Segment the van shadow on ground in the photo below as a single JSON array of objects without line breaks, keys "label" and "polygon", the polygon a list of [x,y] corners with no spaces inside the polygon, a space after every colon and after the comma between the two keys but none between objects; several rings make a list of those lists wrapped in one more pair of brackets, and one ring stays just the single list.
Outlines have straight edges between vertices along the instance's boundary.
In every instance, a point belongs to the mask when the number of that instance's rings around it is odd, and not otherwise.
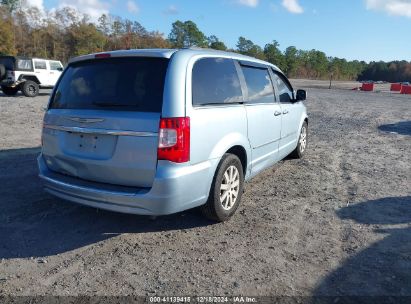
[{"label": "van shadow on ground", "polygon": [[395,123],[391,124],[381,125],[378,127],[379,130],[384,132],[395,133],[403,135],[410,135],[411,137],[411,121],[403,121]]},{"label": "van shadow on ground", "polygon": [[125,233],[141,233],[187,229],[213,224],[201,216],[197,209],[173,215],[159,217],[154,220],[146,216],[129,215],[99,210],[71,203],[53,197],[44,192],[40,181],[37,175],[36,159],[40,148],[31,149],[6,150],[0,153],[0,258],[11,258],[40,257],[58,254],[88,245]]},{"label": "van shadow on ground", "polygon": [[383,240],[376,243],[348,259],[335,271],[329,275],[320,283],[313,295],[344,296],[411,296],[411,226],[403,228],[384,228],[383,225],[406,224],[411,224],[411,196],[405,197],[391,197],[360,203],[341,209],[336,213],[340,218],[346,220],[351,219],[358,223],[365,224],[382,225],[374,232],[386,234]]}]

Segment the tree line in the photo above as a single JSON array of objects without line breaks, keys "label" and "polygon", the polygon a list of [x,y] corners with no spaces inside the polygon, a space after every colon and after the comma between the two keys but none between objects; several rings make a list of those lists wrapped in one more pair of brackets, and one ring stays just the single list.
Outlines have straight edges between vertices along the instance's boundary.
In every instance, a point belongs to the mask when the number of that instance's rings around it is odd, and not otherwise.
[{"label": "tree line", "polygon": [[341,58],[329,57],[323,52],[318,50],[300,50],[292,45],[281,52],[279,42],[274,40],[261,47],[245,37],[239,37],[235,49],[230,49],[216,35],[206,36],[193,21],[177,21],[172,24],[172,29],[167,37],[157,31],[149,31],[139,22],[115,16],[103,14],[97,21],[92,21],[86,14],[82,14],[70,7],[65,7],[57,9],[52,12],[42,12],[37,7],[19,6],[20,0],[1,0],[0,11],[0,54],[47,58],[60,60],[65,63],[72,57],[90,53],[122,49],[159,48],[179,48],[192,46],[237,52],[271,62],[276,65],[292,78],[328,79],[341,80],[368,80],[411,81],[411,63],[406,61],[384,62],[374,62],[368,63],[356,60],[350,61]]}]

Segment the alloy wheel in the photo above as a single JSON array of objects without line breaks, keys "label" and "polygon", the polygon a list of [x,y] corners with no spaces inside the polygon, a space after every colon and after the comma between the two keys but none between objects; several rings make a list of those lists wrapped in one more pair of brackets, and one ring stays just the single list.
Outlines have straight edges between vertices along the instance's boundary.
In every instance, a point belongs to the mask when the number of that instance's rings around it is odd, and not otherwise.
[{"label": "alloy wheel", "polygon": [[240,183],[240,175],[236,166],[232,165],[227,168],[224,174],[220,188],[220,202],[224,210],[229,210],[235,205],[239,193]]},{"label": "alloy wheel", "polygon": [[307,143],[307,130],[306,126],[303,126],[301,130],[300,138],[299,140],[300,148],[300,152],[303,153],[305,151]]}]

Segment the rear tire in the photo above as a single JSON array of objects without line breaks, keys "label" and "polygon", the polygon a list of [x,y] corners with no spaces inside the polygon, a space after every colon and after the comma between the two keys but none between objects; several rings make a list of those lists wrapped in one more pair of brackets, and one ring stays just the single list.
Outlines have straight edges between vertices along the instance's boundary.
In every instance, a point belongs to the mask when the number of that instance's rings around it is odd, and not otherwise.
[{"label": "rear tire", "polygon": [[35,82],[30,80],[26,80],[22,85],[22,93],[27,97],[36,97],[39,93],[39,85]]},{"label": "rear tire", "polygon": [[16,95],[19,90],[19,88],[17,87],[14,88],[10,87],[2,86],[1,88],[3,93],[8,96],[12,96]]},{"label": "rear tire", "polygon": [[208,218],[215,221],[222,222],[228,220],[236,211],[240,203],[243,191],[244,182],[244,178],[242,164],[239,158],[232,154],[225,154],[219,164],[212,182],[209,197],[207,203],[201,207],[203,214]]},{"label": "rear tire", "polygon": [[298,143],[296,148],[290,155],[291,158],[301,158],[303,157],[307,147],[308,129],[308,125],[306,121],[304,121],[300,131],[300,134],[298,139]]}]

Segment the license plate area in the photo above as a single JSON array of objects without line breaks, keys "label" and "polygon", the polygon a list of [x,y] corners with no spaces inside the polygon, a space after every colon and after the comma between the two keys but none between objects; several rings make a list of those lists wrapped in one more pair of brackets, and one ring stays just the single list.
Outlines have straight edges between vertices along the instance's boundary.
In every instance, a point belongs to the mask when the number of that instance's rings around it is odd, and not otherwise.
[{"label": "license plate area", "polygon": [[71,136],[75,137],[77,146],[78,144],[78,148],[80,151],[91,152],[96,151],[96,150],[99,145],[99,135],[88,134],[78,133],[70,133],[69,131],[70,136]]},{"label": "license plate area", "polygon": [[63,143],[63,149],[66,154],[77,157],[97,159],[99,160],[104,159],[110,158],[113,154],[116,144],[117,140],[117,136],[113,135],[99,134],[91,134],[65,131]]}]

